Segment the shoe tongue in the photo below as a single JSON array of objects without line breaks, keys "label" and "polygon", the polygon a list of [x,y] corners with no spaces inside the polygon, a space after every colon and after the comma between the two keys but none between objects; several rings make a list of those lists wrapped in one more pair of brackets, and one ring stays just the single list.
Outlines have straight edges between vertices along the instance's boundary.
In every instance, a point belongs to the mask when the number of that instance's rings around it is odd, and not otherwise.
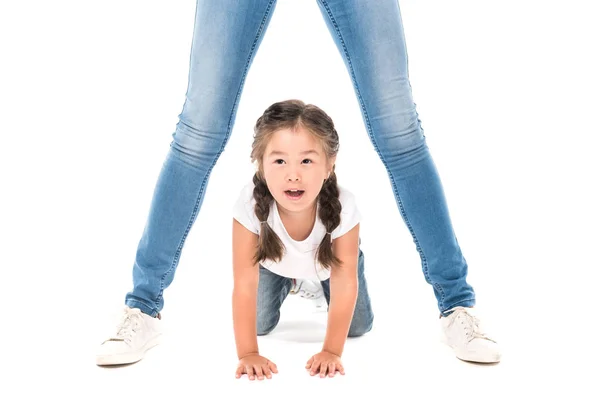
[{"label": "shoe tongue", "polygon": [[458,312],[464,311],[470,315],[475,317],[477,315],[474,308],[458,306],[448,310],[448,316],[449,316]]},{"label": "shoe tongue", "polygon": [[139,315],[142,313],[140,309],[138,308],[131,308],[127,310],[126,313],[128,316]]}]

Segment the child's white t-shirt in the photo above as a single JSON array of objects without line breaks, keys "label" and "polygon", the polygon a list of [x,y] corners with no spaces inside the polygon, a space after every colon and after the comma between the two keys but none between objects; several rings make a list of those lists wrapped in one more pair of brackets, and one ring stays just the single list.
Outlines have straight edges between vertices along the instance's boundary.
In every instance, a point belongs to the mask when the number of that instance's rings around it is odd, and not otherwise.
[{"label": "child's white t-shirt", "polygon": [[[280,218],[276,202],[273,200],[267,222],[281,240],[284,246],[283,257],[279,263],[269,259],[263,261],[261,265],[272,272],[281,276],[298,279],[310,279],[325,280],[330,277],[330,271],[322,267],[316,259],[317,250],[326,233],[325,227],[318,216],[318,209],[315,223],[312,232],[304,241],[296,241],[289,236]],[[250,182],[242,190],[233,208],[233,217],[249,230],[258,235],[260,231],[260,222],[254,211],[256,202],[253,196],[254,183]],[[340,194],[339,199],[342,206],[340,225],[331,233],[333,239],[343,236],[360,222],[361,215],[357,207],[354,195],[349,191],[338,185]]]}]

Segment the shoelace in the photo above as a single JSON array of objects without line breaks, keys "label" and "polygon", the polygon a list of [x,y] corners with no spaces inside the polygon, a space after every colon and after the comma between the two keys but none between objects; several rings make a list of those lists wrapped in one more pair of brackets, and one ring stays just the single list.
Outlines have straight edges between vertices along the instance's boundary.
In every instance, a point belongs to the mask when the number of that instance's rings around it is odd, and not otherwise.
[{"label": "shoelace", "polygon": [[453,309],[455,311],[448,317],[450,320],[450,325],[460,322],[463,326],[468,343],[477,338],[493,341],[493,340],[486,336],[486,335],[481,329],[480,324],[480,320],[476,317],[470,314],[466,308],[462,307],[457,307]]},{"label": "shoelace", "polygon": [[123,341],[129,343],[133,335],[138,329],[141,316],[141,311],[137,309],[125,309],[121,321],[117,324],[116,329],[116,334],[108,340]]}]

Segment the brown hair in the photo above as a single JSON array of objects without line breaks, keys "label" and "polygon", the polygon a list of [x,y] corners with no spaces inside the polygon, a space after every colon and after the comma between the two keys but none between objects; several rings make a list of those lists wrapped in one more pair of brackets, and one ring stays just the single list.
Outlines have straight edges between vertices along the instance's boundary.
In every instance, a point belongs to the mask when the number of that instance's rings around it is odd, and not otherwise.
[{"label": "brown hair", "polygon": [[[254,259],[255,263],[269,259],[280,261],[283,255],[284,246],[279,237],[266,222],[274,199],[267,186],[262,169],[262,159],[273,133],[282,129],[295,129],[303,127],[316,137],[321,143],[328,160],[336,156],[339,148],[339,138],[331,118],[323,111],[315,105],[305,103],[299,100],[288,100],[272,104],[258,119],[254,128],[254,138],[251,155],[252,162],[258,162],[258,170],[253,178],[254,186],[253,196],[256,201],[255,213],[261,223],[257,250]],[[318,248],[316,258],[323,267],[328,269],[341,264],[341,260],[333,254],[330,235],[340,224],[342,207],[339,198],[339,190],[334,166],[332,172],[324,184],[317,198],[319,209],[318,217],[326,228],[326,234]]]}]

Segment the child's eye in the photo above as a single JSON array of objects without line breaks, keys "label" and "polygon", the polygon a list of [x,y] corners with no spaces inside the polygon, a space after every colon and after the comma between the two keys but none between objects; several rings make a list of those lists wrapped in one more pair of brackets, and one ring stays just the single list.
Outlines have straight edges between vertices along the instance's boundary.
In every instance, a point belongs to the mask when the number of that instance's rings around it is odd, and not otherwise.
[{"label": "child's eye", "polygon": [[308,159],[304,159],[303,162],[305,161],[309,161],[307,162],[312,163],[312,160]]},{"label": "child's eye", "polygon": [[275,160],[276,165],[277,164],[281,164],[280,161],[283,162],[285,161],[281,159],[279,159]]}]

